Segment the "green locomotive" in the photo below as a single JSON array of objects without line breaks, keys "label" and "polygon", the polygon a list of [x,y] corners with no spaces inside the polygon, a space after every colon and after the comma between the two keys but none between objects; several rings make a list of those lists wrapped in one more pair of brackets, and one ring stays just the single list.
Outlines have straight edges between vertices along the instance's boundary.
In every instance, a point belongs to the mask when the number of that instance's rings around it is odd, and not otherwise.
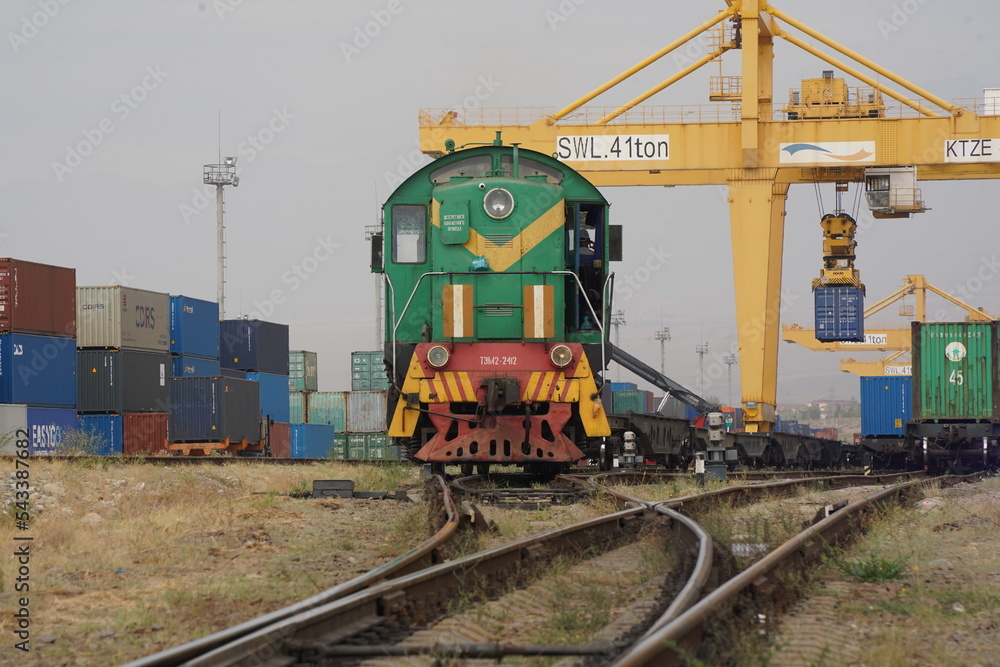
[{"label": "green locomotive", "polygon": [[384,234],[373,239],[373,271],[385,274],[386,294],[385,358],[390,382],[388,432],[417,459],[437,465],[461,464],[468,469],[496,464],[555,467],[596,456],[603,438],[611,433],[600,397],[601,375],[610,357],[607,334],[613,284],[609,261],[621,261],[621,229],[609,224],[609,203],[582,175],[552,157],[513,146],[494,145],[450,152],[418,171],[398,187],[383,206]]}]

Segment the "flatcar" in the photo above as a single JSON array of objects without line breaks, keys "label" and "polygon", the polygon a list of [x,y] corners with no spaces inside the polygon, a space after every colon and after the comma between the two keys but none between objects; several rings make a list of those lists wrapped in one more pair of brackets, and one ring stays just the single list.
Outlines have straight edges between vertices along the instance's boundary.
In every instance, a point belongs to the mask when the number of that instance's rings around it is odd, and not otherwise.
[{"label": "flatcar", "polygon": [[621,228],[609,224],[609,203],[581,174],[550,156],[512,146],[495,145],[448,152],[412,175],[393,192],[383,206],[383,234],[374,236],[372,269],[385,275],[385,365],[390,382],[387,433],[414,458],[441,469],[449,463],[480,470],[492,464],[511,464],[547,472],[597,455],[603,438],[611,433],[599,392],[610,355],[607,334],[611,309],[612,275],[609,262],[621,260]]}]

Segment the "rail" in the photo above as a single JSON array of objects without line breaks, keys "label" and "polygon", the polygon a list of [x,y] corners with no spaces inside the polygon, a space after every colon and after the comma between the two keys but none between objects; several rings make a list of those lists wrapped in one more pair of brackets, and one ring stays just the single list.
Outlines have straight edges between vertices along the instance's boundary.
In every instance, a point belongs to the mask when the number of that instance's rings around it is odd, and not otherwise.
[{"label": "rail", "polygon": [[249,635],[262,629],[306,611],[326,605],[370,587],[379,582],[399,577],[427,567],[436,560],[435,551],[455,534],[460,520],[447,484],[443,478],[435,477],[433,482],[441,492],[447,519],[444,524],[434,535],[412,550],[368,572],[297,603],[182,645],[128,663],[122,667],[165,667],[182,664]]},{"label": "rail", "polygon": [[819,540],[826,544],[832,544],[845,537],[850,531],[859,529],[857,523],[849,521],[855,516],[872,510],[880,503],[887,502],[891,497],[898,501],[920,486],[933,482],[952,484],[981,478],[984,473],[960,477],[951,476],[917,480],[888,488],[852,503],[812,525],[719,587],[674,620],[643,638],[613,663],[614,667],[636,667],[681,664],[680,650],[689,655],[695,653],[700,643],[702,634],[713,615],[728,607],[741,594],[756,582],[764,580],[769,574],[793,561],[807,557],[809,547]]}]

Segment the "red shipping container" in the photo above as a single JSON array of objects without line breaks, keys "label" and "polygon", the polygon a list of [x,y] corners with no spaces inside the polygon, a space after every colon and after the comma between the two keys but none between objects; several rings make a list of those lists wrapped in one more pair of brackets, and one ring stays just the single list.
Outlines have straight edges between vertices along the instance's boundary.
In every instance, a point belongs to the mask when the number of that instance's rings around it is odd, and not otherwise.
[{"label": "red shipping container", "polygon": [[123,451],[126,456],[144,455],[156,455],[166,448],[168,421],[168,413],[140,413],[136,414],[124,414],[123,419]]},{"label": "red shipping container", "polygon": [[74,269],[6,258],[1,258],[0,263],[0,331],[8,331],[74,338],[76,334],[76,274]]},{"label": "red shipping container", "polygon": [[272,457],[281,458],[291,458],[291,423],[273,422],[270,427],[270,449]]}]

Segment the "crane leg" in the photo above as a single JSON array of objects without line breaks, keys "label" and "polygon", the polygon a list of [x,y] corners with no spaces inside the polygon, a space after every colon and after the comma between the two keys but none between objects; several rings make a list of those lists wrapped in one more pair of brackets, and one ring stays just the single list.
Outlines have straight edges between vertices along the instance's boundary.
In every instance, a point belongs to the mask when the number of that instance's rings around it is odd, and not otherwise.
[{"label": "crane leg", "polygon": [[746,432],[768,432],[773,429],[775,418],[777,363],[780,323],[782,255],[785,208],[788,184],[775,183],[776,171],[768,169],[743,169],[735,172],[728,182],[732,240],[742,402]]}]

